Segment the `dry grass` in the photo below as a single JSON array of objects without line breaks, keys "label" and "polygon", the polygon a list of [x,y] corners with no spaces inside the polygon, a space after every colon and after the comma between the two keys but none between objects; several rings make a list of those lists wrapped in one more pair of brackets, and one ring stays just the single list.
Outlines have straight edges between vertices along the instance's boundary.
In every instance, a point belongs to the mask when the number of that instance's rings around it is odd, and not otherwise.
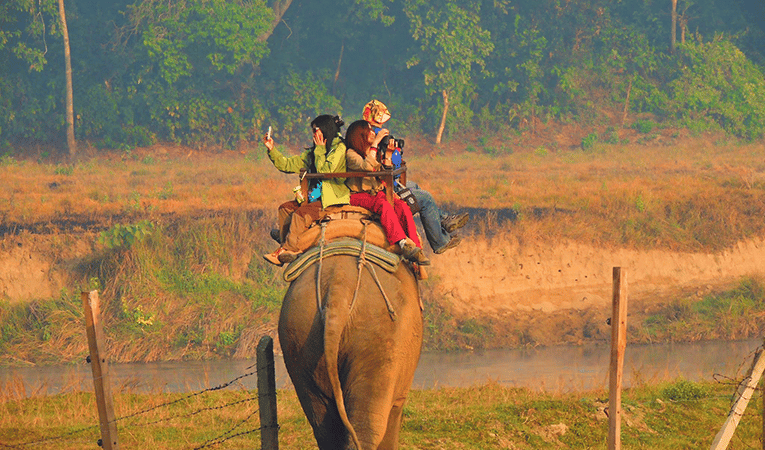
[{"label": "dry grass", "polygon": [[[494,140],[491,145],[502,150],[487,154],[468,142],[453,143],[437,149],[427,142],[412,140],[407,154],[410,178],[434,194],[438,201],[452,209],[473,207],[492,210],[513,209],[523,218],[514,229],[521,239],[564,238],[623,246],[695,249],[728,245],[740,239],[765,234],[765,224],[760,219],[765,213],[765,145],[761,143],[741,144],[713,141],[716,137],[694,138],[668,134],[647,144],[598,144],[594,149],[562,148],[549,141],[547,146],[515,140]],[[272,166],[261,146],[214,154],[203,154],[173,147],[156,146],[121,155],[99,154],[68,165],[6,158],[0,166],[0,176],[5,184],[0,201],[0,218],[6,226],[53,223],[96,223],[107,227],[116,222],[130,223],[142,218],[158,219],[169,216],[191,216],[218,211],[259,210],[273,211],[279,203],[289,199],[297,176],[278,173]],[[286,154],[299,149],[285,149]]]},{"label": "dry grass", "polygon": [[[763,234],[762,215],[765,187],[765,144],[712,143],[712,138],[670,138],[648,144],[602,144],[589,151],[564,147],[518,142],[518,138],[492,141],[493,147],[505,150],[490,156],[468,142],[455,142],[435,151],[431,143],[414,140],[408,146],[409,177],[433,193],[438,201],[452,210],[472,207],[492,210],[513,209],[523,218],[515,225],[513,233],[526,240],[555,237],[631,246],[689,248],[729,244],[743,238]],[[0,162],[0,178],[5,186],[0,193],[0,220],[4,232],[32,228],[44,233],[57,228],[68,233],[80,226],[102,230],[116,223],[133,223],[145,217],[157,221],[173,217],[198,217],[222,212],[262,210],[273,217],[277,205],[291,197],[291,189],[298,182],[295,175],[282,174],[274,169],[261,146],[213,154],[192,152],[174,147],[153,146],[127,154],[95,153],[70,164],[53,164],[39,158],[3,158]],[[483,225],[487,234],[502,224],[495,221]]]},{"label": "dry grass", "polygon": [[144,157],[119,159],[111,155],[76,162],[68,165],[39,163],[31,161],[7,162],[0,167],[0,174],[6,186],[0,206],[0,216],[6,224],[31,224],[60,219],[75,219],[80,222],[95,221],[99,222],[115,217],[133,217],[194,214],[200,211],[268,208],[280,201],[279,194],[287,190],[287,178],[274,170],[269,171],[265,160],[253,161],[240,154],[200,155],[192,158],[151,156],[154,149],[143,149]]},{"label": "dry grass", "polygon": [[[275,171],[262,146],[219,153],[190,153],[185,149],[157,146],[122,154],[104,153],[85,155],[70,164],[54,163],[39,157],[0,157],[0,178],[5,182],[0,198],[0,248],[14,247],[39,238],[51,242],[49,251],[65,261],[77,261],[71,272],[76,288],[97,288],[101,293],[112,351],[118,361],[249,356],[248,343],[264,332],[273,331],[284,284],[259,255],[274,248],[266,232],[275,222],[276,206],[290,197],[298,177]],[[765,143],[738,144],[706,138],[679,137],[668,132],[648,143],[599,144],[589,150],[547,142],[500,139],[459,142],[436,148],[424,141],[407,140],[408,176],[433,194],[449,211],[470,210],[476,214],[466,232],[485,238],[505,233],[522,243],[570,240],[603,246],[704,251],[729,247],[741,240],[765,235]],[[4,327],[0,360],[46,362],[78,359],[85,352],[79,299],[64,291],[58,299],[33,301],[29,307],[0,304],[0,326]],[[126,250],[107,250],[93,242],[99,233],[119,224],[134,224],[147,218],[161,230],[151,240]],[[428,338],[438,346],[454,327],[466,328],[465,343],[472,346],[475,339],[488,339],[476,323],[457,324],[444,311],[435,311],[436,334]],[[517,345],[530,337],[520,334]],[[88,246],[75,252],[72,245]],[[514,332],[496,334],[505,338]]]}]

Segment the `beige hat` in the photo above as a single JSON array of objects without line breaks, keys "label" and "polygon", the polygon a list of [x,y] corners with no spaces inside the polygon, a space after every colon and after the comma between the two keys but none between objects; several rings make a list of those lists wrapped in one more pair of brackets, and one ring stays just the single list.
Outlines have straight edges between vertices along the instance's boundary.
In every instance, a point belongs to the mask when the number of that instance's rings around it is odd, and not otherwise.
[{"label": "beige hat", "polygon": [[391,118],[391,116],[389,111],[383,103],[377,100],[372,100],[365,105],[362,114],[362,118],[366,121],[374,124],[381,125]]}]

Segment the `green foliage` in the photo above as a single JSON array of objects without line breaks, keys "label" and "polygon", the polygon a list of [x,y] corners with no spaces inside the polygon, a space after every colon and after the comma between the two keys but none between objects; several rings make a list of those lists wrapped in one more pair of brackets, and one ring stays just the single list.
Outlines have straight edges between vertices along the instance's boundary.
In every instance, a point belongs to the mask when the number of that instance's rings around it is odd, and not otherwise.
[{"label": "green foliage", "polygon": [[134,243],[139,242],[149,236],[157,230],[157,226],[148,220],[144,220],[134,224],[130,224],[126,225],[118,224],[108,230],[101,233],[99,237],[99,243],[110,249],[126,249],[131,247]]},{"label": "green foliage", "polygon": [[692,401],[701,400],[710,396],[711,391],[707,385],[686,380],[679,380],[674,383],[666,387],[662,391],[662,396],[666,399],[672,401]]},{"label": "green foliage", "polygon": [[650,133],[652,131],[657,127],[657,123],[651,120],[645,119],[638,119],[633,123],[632,127],[641,133],[646,134]]},{"label": "green foliage", "polygon": [[295,72],[290,72],[285,78],[277,116],[282,124],[282,133],[287,139],[308,136],[310,132],[309,123],[317,116],[323,114],[341,114],[340,102],[327,91],[326,82],[329,77],[327,73],[318,75],[309,71],[301,75]]},{"label": "green foliage", "polygon": [[759,335],[760,329],[757,319],[765,308],[765,286],[761,280],[753,278],[744,278],[735,289],[715,294],[709,294],[700,299],[688,298],[677,299],[645,319],[641,334],[651,338],[664,339],[682,335],[695,337],[695,339],[736,339]]},{"label": "green foliage", "polygon": [[609,144],[619,144],[620,142],[619,135],[617,131],[613,127],[609,127],[599,138],[602,142]]},{"label": "green foliage", "polygon": [[[608,112],[652,113],[655,120],[689,128],[693,134],[719,129],[747,140],[765,136],[765,90],[763,78],[762,6],[747,1],[728,4],[715,0],[680,3],[681,13],[695,33],[671,55],[667,51],[669,32],[665,12],[654,0],[643,2],[610,2],[603,0],[492,2],[401,0],[338,0],[331,9],[320,3],[293,4],[280,22],[272,9],[285,3],[260,0],[202,0],[198,1],[118,0],[111,2],[68,0],[67,7],[72,54],[77,138],[101,148],[127,150],[165,140],[195,146],[235,147],[240,141],[253,141],[270,124],[281,142],[305,139],[305,123],[318,114],[351,111],[354,120],[363,104],[372,97],[383,99],[395,114],[389,125],[400,135],[431,133],[442,117],[444,91],[450,101],[445,131],[451,138],[477,126],[482,133],[536,132],[540,123],[551,119],[601,126]],[[21,141],[59,143],[64,132],[63,48],[56,1],[7,0],[0,9],[0,83],[0,152]]]},{"label": "green foliage", "polygon": [[519,15],[515,16],[515,39],[517,43],[515,67],[511,69],[516,75],[516,79],[512,81],[514,86],[519,86],[517,109],[520,123],[527,125],[534,122],[541,112],[538,107],[541,95],[547,90],[544,81],[545,72],[542,63],[549,42],[538,26],[524,19]]},{"label": "green foliage", "polygon": [[218,0],[170,3],[151,0],[146,0],[131,6],[131,24],[141,32],[139,53],[140,75],[123,89],[122,93],[145,104],[146,111],[138,119],[142,121],[151,120],[158,128],[157,135],[168,140],[202,144],[213,143],[229,145],[245,137],[252,127],[263,118],[258,102],[246,98],[253,86],[249,78],[261,60],[268,52],[266,44],[257,39],[267,28],[274,15],[263,1],[233,2]]},{"label": "green foliage", "polygon": [[581,146],[583,150],[588,151],[594,149],[595,146],[598,142],[598,137],[597,133],[591,133],[586,136],[582,139]]},{"label": "green foliage", "polygon": [[81,333],[74,335],[70,330],[82,330],[83,323],[82,303],[78,295],[68,291],[62,291],[59,297],[47,299],[36,299],[26,303],[11,304],[0,299],[0,355],[12,355],[15,361],[40,361],[52,354],[71,356],[73,348],[81,347]]},{"label": "green foliage", "polygon": [[70,165],[57,165],[54,170],[54,174],[59,175],[65,175],[69,176],[73,174],[74,172],[74,166]]},{"label": "green foliage", "polygon": [[459,324],[457,327],[457,333],[464,346],[471,348],[480,348],[492,337],[492,331],[489,325],[485,323],[482,323],[474,319],[467,319]]},{"label": "green foliage", "polygon": [[17,164],[17,159],[12,156],[10,152],[7,152],[0,156],[0,165],[3,166],[8,166]]},{"label": "green foliage", "polygon": [[40,72],[47,63],[46,56],[46,34],[58,35],[58,6],[55,1],[49,0],[36,2],[21,0],[7,0],[0,11],[0,52],[9,52],[16,60],[20,60],[30,71]]},{"label": "green foliage", "polygon": [[746,57],[732,42],[720,39],[705,43],[695,40],[679,47],[679,55],[680,59],[675,79],[668,84],[672,99],[668,106],[669,112],[680,118],[695,118],[701,116],[709,117],[731,134],[748,139],[756,139],[765,135],[765,76],[761,70],[751,62]]},{"label": "green foliage", "polygon": [[[470,123],[472,115],[468,99],[476,88],[474,73],[474,65],[483,71],[485,67],[485,60],[493,50],[490,33],[482,28],[480,22],[480,6],[477,2],[464,8],[460,3],[452,0],[436,3],[419,0],[405,3],[404,11],[409,21],[412,37],[419,42],[419,51],[406,62],[408,68],[421,65],[426,95],[437,95],[449,103],[449,107],[460,123]],[[443,111],[445,106],[441,104],[440,108],[431,108],[431,112]]]}]

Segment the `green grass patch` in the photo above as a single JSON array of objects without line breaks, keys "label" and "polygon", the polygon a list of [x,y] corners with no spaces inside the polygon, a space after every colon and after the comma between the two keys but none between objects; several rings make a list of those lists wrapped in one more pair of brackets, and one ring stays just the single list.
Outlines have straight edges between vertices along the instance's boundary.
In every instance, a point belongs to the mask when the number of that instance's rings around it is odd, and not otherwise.
[{"label": "green grass patch", "polygon": [[[400,441],[402,449],[433,449],[446,448],[483,450],[500,449],[578,448],[603,449],[607,447],[608,419],[603,410],[608,404],[608,393],[603,391],[561,394],[537,392],[490,383],[482,386],[412,391],[406,404]],[[139,394],[117,391],[114,402],[118,421],[120,445],[125,448],[161,448],[169,450],[195,448],[233,428],[246,434],[223,441],[223,448],[260,448],[260,439],[256,391],[226,390],[189,397],[185,394]],[[622,396],[622,443],[625,448],[664,450],[708,448],[727,415],[735,385],[677,380],[662,384],[625,389]],[[12,384],[0,389],[0,443],[13,446],[36,440],[63,437],[48,443],[58,449],[79,449],[94,445],[99,433],[95,399],[92,394],[75,392],[46,397],[20,398],[14,392]],[[316,443],[293,390],[277,392],[280,447],[292,449],[313,449]],[[731,449],[760,448],[762,396],[755,396],[741,418]]]},{"label": "green grass patch", "polygon": [[745,278],[734,288],[728,291],[706,295],[699,299],[692,297],[681,298],[669,303],[643,320],[642,330],[636,338],[663,341],[673,340],[681,341],[725,339],[741,339],[760,335],[763,327],[761,318],[765,309],[765,285],[761,279],[753,278]]}]

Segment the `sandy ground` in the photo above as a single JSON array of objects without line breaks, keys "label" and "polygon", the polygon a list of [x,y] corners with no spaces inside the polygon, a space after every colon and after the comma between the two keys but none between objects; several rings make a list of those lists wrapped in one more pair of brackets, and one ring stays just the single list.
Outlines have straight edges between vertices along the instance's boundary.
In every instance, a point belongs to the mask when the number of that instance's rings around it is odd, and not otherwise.
[{"label": "sandy ground", "polygon": [[[456,317],[499,316],[520,312],[550,313],[569,310],[608,309],[611,304],[614,267],[621,267],[626,276],[628,297],[638,305],[662,302],[679,293],[695,293],[700,296],[714,290],[730,287],[743,277],[753,275],[765,275],[765,240],[759,239],[743,242],[720,253],[687,253],[600,248],[570,242],[526,245],[520,245],[509,236],[496,237],[489,241],[467,237],[460,246],[441,255],[431,255],[432,263],[429,284],[436,299],[445,302]],[[5,236],[0,249],[0,295],[13,303],[56,296],[65,285],[69,273],[78,260],[91,252],[94,235]]]},{"label": "sandy ground", "polygon": [[436,284],[435,294],[449,303],[457,316],[501,316],[514,312],[531,311],[550,313],[563,310],[611,309],[614,267],[621,267],[627,283],[628,298],[640,305],[663,302],[679,293],[696,293],[699,297],[711,291],[729,287],[745,276],[765,274],[765,240],[759,239],[740,243],[734,247],[719,253],[683,253],[664,251],[639,251],[620,249],[598,248],[576,243],[556,243],[521,246],[512,239],[499,238],[489,242],[472,240],[468,238],[459,247],[444,254],[432,256],[431,281]]},{"label": "sandy ground", "polygon": [[42,235],[23,233],[19,235],[6,235],[0,242],[0,297],[12,303],[55,297],[59,295],[62,289],[72,289],[69,283],[71,272],[80,259],[91,253],[95,236],[90,234],[69,236],[56,234]]}]

